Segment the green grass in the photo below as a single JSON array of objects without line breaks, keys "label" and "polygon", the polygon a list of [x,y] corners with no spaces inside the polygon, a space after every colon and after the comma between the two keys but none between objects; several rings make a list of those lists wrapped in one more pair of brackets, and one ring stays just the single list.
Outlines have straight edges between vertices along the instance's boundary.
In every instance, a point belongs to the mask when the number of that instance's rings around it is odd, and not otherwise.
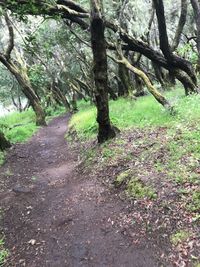
[{"label": "green grass", "polygon": [[[166,96],[171,102],[175,107],[176,111],[176,115],[172,116],[161,105],[157,103],[153,97],[149,95],[144,97],[138,98],[138,101],[127,99],[121,98],[116,101],[110,101],[110,115],[112,123],[116,126],[121,130],[130,129],[128,128],[135,127],[143,128],[148,127],[165,126],[173,128],[175,126],[176,128],[184,126],[185,127],[193,121],[195,121],[197,125],[200,121],[200,96],[194,96],[184,97],[184,91],[179,89],[166,93]],[[95,137],[97,133],[96,112],[96,108],[88,103],[83,103],[82,100],[79,104],[79,112],[73,116],[70,122],[70,127],[75,129],[80,139],[86,139]]]},{"label": "green grass", "polygon": [[190,233],[184,230],[179,230],[181,231],[178,231],[172,235],[171,235],[170,239],[172,244],[176,246],[180,243],[186,241],[187,239],[188,237],[189,239]]},{"label": "green grass", "polygon": [[[40,128],[35,125],[35,115],[31,108],[27,111],[25,111],[21,113],[17,112],[14,112],[5,116],[1,117],[0,118],[0,130],[2,130],[7,138],[9,139],[11,143],[22,142],[26,141],[36,132],[38,128]],[[57,116],[61,114],[65,111],[63,107],[58,107],[56,108],[49,108],[45,110],[47,117],[47,121],[51,120],[52,118]]]},{"label": "green grass", "polygon": [[115,179],[114,183],[116,187],[118,187],[122,185],[126,180],[128,180],[129,177],[130,179],[130,170],[126,170],[126,171],[121,172]]},{"label": "green grass", "polygon": [[154,199],[158,196],[157,195],[155,191],[151,186],[147,185],[141,180],[137,177],[133,177],[133,174],[132,174],[130,169],[123,171],[115,177],[114,183],[115,187],[119,187],[124,184],[127,195],[131,198],[140,199],[146,198],[153,199]]},{"label": "green grass", "polygon": [[[27,110],[29,111],[25,111],[21,113],[17,112],[13,112],[5,116],[0,117],[0,130],[3,131],[6,137],[11,143],[24,142],[28,140],[28,139],[40,128],[36,126],[35,121],[35,115],[32,109]],[[54,108],[49,108],[45,110],[47,117],[47,121],[51,120],[51,119],[64,113],[65,109],[62,107],[58,107]],[[0,151],[0,165],[2,165],[4,161],[4,153]]]},{"label": "green grass", "polygon": [[149,186],[145,185],[139,178],[132,178],[129,182],[127,186],[127,190],[126,190],[129,196],[129,197],[139,199],[145,198],[154,199],[157,197],[155,190]]},{"label": "green grass", "polygon": [[8,256],[9,255],[8,250],[7,251],[4,247],[4,240],[2,239],[0,239],[0,266],[4,266],[3,265],[6,261],[6,259]]},{"label": "green grass", "polygon": [[3,117],[0,117],[0,128],[4,133],[8,140],[9,139],[11,143],[22,142],[26,141],[28,139],[35,133],[38,128],[35,124],[35,116],[33,110],[29,110],[21,113],[17,112],[14,112]]},{"label": "green grass", "polygon": [[192,196],[192,200],[188,205],[188,209],[195,212],[200,212],[200,190],[199,190],[195,192],[193,192]]}]

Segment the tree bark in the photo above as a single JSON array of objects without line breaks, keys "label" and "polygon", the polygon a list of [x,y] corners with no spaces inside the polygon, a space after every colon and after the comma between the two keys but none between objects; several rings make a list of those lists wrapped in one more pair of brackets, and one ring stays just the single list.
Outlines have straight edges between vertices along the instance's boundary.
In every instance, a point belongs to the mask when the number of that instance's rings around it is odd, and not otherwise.
[{"label": "tree bark", "polygon": [[167,100],[153,85],[147,76],[144,72],[136,68],[129,63],[128,60],[124,59],[122,61],[125,66],[130,70],[139,76],[143,80],[147,87],[149,91],[161,105],[163,105],[165,108],[170,109],[172,108],[170,104]]},{"label": "tree bark", "polygon": [[95,98],[96,98],[97,114],[97,121],[99,125],[98,134],[98,143],[102,143],[111,138],[114,138],[116,135],[115,128],[111,124],[109,115],[108,92],[108,82],[107,63],[106,46],[104,34],[105,29],[100,0],[90,0],[91,10],[91,40],[93,55],[94,67],[93,72],[94,70],[94,77],[96,89]]},{"label": "tree bark", "polygon": [[6,149],[11,147],[11,143],[5,138],[4,134],[0,131],[0,150],[3,151]]},{"label": "tree bark", "polygon": [[191,0],[191,2],[193,9],[195,17],[197,32],[197,43],[198,59],[197,70],[200,71],[200,4],[198,0]]},{"label": "tree bark", "polygon": [[66,97],[60,89],[59,86],[59,84],[62,84],[62,82],[58,80],[58,82],[55,81],[55,79],[53,79],[52,85],[51,89],[52,88],[53,95],[56,101],[60,102],[65,107],[66,111],[69,111],[70,109],[70,104],[67,99]]},{"label": "tree bark", "polygon": [[129,94],[133,92],[133,85],[132,87],[129,71],[123,64],[118,64],[118,74],[121,81],[122,86],[119,91],[119,96],[123,96],[125,97],[129,96]]},{"label": "tree bark", "polygon": [[172,51],[175,51],[177,48],[180,42],[182,31],[183,33],[183,29],[185,25],[187,17],[188,1],[186,0],[181,0],[181,12],[178,25],[176,31],[172,46]]},{"label": "tree bark", "polygon": [[164,96],[154,87],[152,83],[148,77],[144,72],[130,64],[130,63],[119,51],[119,54],[120,60],[116,60],[115,58],[112,58],[114,61],[122,64],[128,69],[133,72],[133,73],[137,75],[142,79],[146,86],[149,91],[160,104],[164,106],[164,107],[172,112],[173,110],[173,108]]}]

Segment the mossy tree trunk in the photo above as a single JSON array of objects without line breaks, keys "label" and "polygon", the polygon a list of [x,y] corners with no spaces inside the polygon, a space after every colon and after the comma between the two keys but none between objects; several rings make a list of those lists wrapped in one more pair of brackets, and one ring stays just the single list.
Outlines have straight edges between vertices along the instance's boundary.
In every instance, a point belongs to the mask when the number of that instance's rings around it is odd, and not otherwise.
[{"label": "mossy tree trunk", "polygon": [[173,108],[168,101],[154,86],[148,77],[144,72],[137,68],[132,65],[131,64],[123,55],[121,51],[118,51],[118,56],[119,54],[120,59],[118,60],[112,57],[112,58],[115,62],[123,64],[125,67],[142,79],[148,90],[160,104],[164,106],[164,107],[172,112],[173,110]]},{"label": "mossy tree trunk", "polygon": [[13,26],[7,13],[5,13],[5,20],[7,25],[9,36],[7,48],[5,49],[5,53],[0,53],[0,61],[10,72],[15,77],[19,84],[24,94],[29,101],[30,105],[33,109],[36,115],[36,125],[41,126],[46,125],[45,118],[45,113],[42,108],[39,97],[37,95],[33,88],[32,88],[28,77],[26,68],[23,65],[23,60],[18,55],[16,59],[17,63],[16,62],[15,64],[13,59],[12,61],[11,54],[14,48],[14,31]]},{"label": "mossy tree trunk", "polygon": [[100,0],[90,0],[91,10],[91,40],[93,55],[93,59],[94,67],[93,67],[96,90],[95,94],[97,110],[97,121],[99,125],[98,134],[98,143],[102,143],[111,138],[114,138],[116,135],[115,128],[111,124],[109,115],[108,92],[108,82],[107,63],[106,46],[104,34],[105,27],[102,12],[102,4]]},{"label": "mossy tree trunk", "polygon": [[26,76],[22,74],[18,68],[10,61],[4,61],[5,64],[4,64],[7,68],[14,76],[18,82],[20,86],[22,91],[26,97],[29,101],[30,105],[33,109],[35,113],[36,117],[36,125],[41,126],[45,126],[46,124],[45,117],[45,113],[41,105],[40,100],[34,91],[29,81]]},{"label": "mossy tree trunk", "polygon": [[143,80],[149,91],[161,105],[163,105],[165,108],[170,109],[172,108],[170,104],[167,100],[153,85],[148,77],[144,72],[133,66],[129,63],[129,61],[124,58],[121,61],[129,70],[136,74]]}]

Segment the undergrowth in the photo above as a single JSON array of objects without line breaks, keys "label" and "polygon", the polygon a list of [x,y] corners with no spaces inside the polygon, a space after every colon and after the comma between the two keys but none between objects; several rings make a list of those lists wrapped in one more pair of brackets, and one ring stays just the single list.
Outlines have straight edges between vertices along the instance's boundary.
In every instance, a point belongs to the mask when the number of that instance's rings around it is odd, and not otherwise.
[{"label": "undergrowth", "polygon": [[[116,101],[110,101],[110,115],[112,123],[116,126],[121,130],[126,130],[133,127],[145,128],[148,127],[161,127],[165,126],[170,128],[177,127],[185,127],[193,121],[197,124],[200,120],[200,104],[199,106],[200,96],[192,96],[184,97],[183,93],[185,93],[178,89],[173,91],[166,93],[166,96],[171,102],[174,106],[177,113],[173,116],[160,105],[157,103],[153,97],[149,95],[144,97],[139,98],[136,100],[121,98]],[[96,108],[91,104],[80,101],[79,104],[79,112],[73,116],[70,122],[69,126],[75,130],[78,136],[82,140],[95,137],[97,133],[96,112]]]},{"label": "undergrowth", "polygon": [[[133,142],[135,147],[147,147],[147,149],[142,149],[137,157],[138,163],[141,167],[138,175],[145,176],[145,167],[146,162],[151,162],[155,175],[162,173],[166,176],[168,180],[176,184],[178,192],[184,196],[188,195],[188,202],[185,206],[187,210],[198,212],[200,208],[200,200],[198,188],[200,184],[199,176],[200,172],[199,164],[200,160],[200,95],[194,95],[185,97],[183,91],[178,89],[166,93],[166,96],[174,106],[176,112],[173,116],[155,101],[153,97],[149,95],[136,100],[121,98],[116,101],[110,101],[110,115],[112,123],[116,126],[123,132],[135,131],[136,129],[143,134],[141,140],[136,138]],[[112,162],[129,162],[133,160],[132,152],[125,148],[131,146],[120,137],[102,145],[100,149],[91,149],[84,151],[84,155],[88,155],[85,162],[87,166],[91,165],[93,160],[98,157],[101,165],[105,165]],[[88,103],[81,101],[79,104],[79,112],[72,117],[70,123],[70,127],[82,141],[94,139],[97,134],[96,111],[95,107]],[[154,198],[156,195],[153,189],[151,190],[141,183],[139,183],[136,175],[135,180],[129,181],[127,192],[131,195],[137,197],[140,195]],[[164,128],[164,133],[163,140],[152,139],[150,132],[157,131],[159,135]],[[114,183],[120,184],[126,175],[122,177],[118,176]]]}]

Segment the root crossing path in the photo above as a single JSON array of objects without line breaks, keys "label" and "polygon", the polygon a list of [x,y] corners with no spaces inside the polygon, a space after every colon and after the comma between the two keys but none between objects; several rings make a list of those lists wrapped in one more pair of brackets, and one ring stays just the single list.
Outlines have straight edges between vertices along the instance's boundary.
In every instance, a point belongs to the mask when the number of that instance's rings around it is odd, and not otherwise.
[{"label": "root crossing path", "polygon": [[153,249],[146,244],[138,247],[129,240],[117,226],[116,221],[119,214],[126,206],[98,180],[100,179],[81,176],[76,173],[77,164],[77,156],[70,149],[64,137],[67,129],[68,116],[62,116],[51,121],[49,125],[43,128],[27,143],[14,146],[8,153],[6,162],[0,170],[1,186],[0,199],[4,212],[2,224],[7,246],[10,252],[7,263],[3,266],[30,267],[76,267],[80,266],[97,267],[152,267],[159,266]]}]

